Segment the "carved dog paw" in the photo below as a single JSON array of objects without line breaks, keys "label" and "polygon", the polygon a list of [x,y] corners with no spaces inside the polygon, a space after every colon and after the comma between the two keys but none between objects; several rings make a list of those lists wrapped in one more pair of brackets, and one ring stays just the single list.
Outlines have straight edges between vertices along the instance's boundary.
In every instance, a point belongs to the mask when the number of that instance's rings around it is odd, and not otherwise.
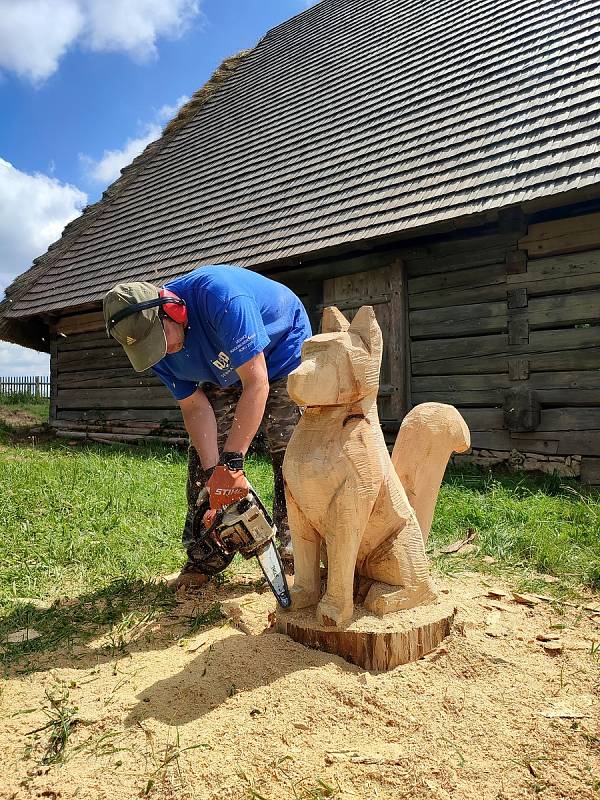
[{"label": "carved dog paw", "polygon": [[342,625],[352,617],[354,609],[353,604],[341,607],[335,605],[324,599],[318,604],[316,611],[316,617],[318,624],[327,627],[338,627]]},{"label": "carved dog paw", "polygon": [[290,588],[290,593],[292,601],[291,609],[296,610],[316,605],[319,599],[319,591],[311,592],[306,590],[299,586],[294,586]]},{"label": "carved dog paw", "polygon": [[438,598],[438,593],[433,581],[428,581],[427,586],[418,590],[408,591],[403,586],[394,586],[381,582],[373,583],[364,601],[365,608],[371,613],[380,616],[402,610],[410,609],[420,605],[434,603]]}]

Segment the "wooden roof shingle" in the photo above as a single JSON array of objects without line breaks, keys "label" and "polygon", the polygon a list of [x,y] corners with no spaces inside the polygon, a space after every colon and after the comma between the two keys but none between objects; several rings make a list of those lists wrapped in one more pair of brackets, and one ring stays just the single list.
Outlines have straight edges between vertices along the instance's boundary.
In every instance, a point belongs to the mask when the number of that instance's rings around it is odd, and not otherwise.
[{"label": "wooden roof shingle", "polygon": [[9,310],[10,317],[46,313],[98,300],[117,280],[148,279],[160,282],[201,264],[229,262],[253,267],[480,212],[599,182],[600,169],[600,84],[597,71],[600,52],[600,3],[596,0],[362,0],[325,0],[270,31],[240,62],[223,83],[180,124],[174,126],[136,172],[47,269],[42,271]]}]

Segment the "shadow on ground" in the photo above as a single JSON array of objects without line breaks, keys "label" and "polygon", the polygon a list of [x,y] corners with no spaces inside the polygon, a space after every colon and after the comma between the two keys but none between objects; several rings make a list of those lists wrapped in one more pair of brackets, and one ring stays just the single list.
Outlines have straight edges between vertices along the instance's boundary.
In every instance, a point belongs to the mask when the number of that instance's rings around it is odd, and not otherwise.
[{"label": "shadow on ground", "polygon": [[[116,581],[98,591],[59,601],[47,609],[39,609],[32,604],[22,603],[11,605],[5,613],[0,613],[0,641],[4,649],[0,657],[5,673],[22,674],[43,670],[49,667],[83,669],[118,658],[126,654],[171,647],[178,638],[192,635],[215,624],[225,624],[218,605],[222,599],[240,597],[262,586],[262,581],[248,576],[235,575],[225,582],[213,581],[196,591],[180,596],[164,585],[124,580]],[[6,644],[8,634],[22,630],[34,631],[39,637],[20,644]],[[103,640],[102,646],[91,646],[91,641]]]}]

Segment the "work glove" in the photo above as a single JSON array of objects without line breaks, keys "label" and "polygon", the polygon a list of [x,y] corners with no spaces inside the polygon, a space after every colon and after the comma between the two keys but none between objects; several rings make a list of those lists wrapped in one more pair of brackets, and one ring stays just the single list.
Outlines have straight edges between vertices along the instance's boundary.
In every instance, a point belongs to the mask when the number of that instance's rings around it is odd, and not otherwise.
[{"label": "work glove", "polygon": [[231,470],[222,465],[217,465],[206,484],[209,494],[210,510],[217,511],[239,501],[245,497],[251,489],[243,470]]}]

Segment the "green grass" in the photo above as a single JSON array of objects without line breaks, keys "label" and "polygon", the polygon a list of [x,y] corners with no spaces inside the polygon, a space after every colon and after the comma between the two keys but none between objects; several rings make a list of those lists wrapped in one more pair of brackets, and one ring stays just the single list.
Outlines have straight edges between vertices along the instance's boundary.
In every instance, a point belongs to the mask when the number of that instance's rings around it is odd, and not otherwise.
[{"label": "green grass", "polygon": [[[89,638],[106,629],[115,654],[126,645],[130,632],[167,612],[174,602],[171,590],[148,583],[149,578],[178,569],[184,558],[180,538],[185,516],[186,453],[162,447],[136,447],[81,444],[70,446],[61,439],[38,445],[14,439],[14,430],[8,424],[6,439],[0,430],[0,590],[0,644],[11,631],[32,627],[42,635],[37,640],[7,647],[4,661]],[[449,469],[440,493],[429,546],[430,553],[463,537],[471,527],[477,531],[477,551],[467,556],[437,556],[436,567],[444,572],[469,568],[506,573],[534,587],[537,573],[550,573],[560,578],[560,584],[547,588],[545,593],[572,591],[581,585],[600,590],[600,492],[573,482],[462,469]],[[271,464],[255,455],[248,460],[248,476],[269,507],[272,502]],[[213,607],[201,610],[189,621],[192,632],[219,621],[220,611]],[[36,609],[22,598],[44,599],[56,603],[47,610]],[[490,566],[482,561],[484,555],[494,556],[496,563]],[[64,604],[65,595],[78,600]]]},{"label": "green grass", "polygon": [[[185,517],[186,454],[166,448],[86,446],[71,447],[61,442],[53,442],[40,447],[14,446],[0,453],[0,491],[3,499],[0,510],[0,601],[12,597],[52,597],[77,594],[106,586],[114,579],[145,580],[157,574],[171,571],[181,565],[183,558],[180,539]],[[271,503],[270,466],[266,461],[250,457],[248,468],[250,479],[267,504]]]},{"label": "green grass", "polygon": [[17,409],[35,417],[41,422],[47,421],[49,409],[49,400],[44,398],[37,398],[27,393],[4,393],[0,392],[0,405],[10,409]]},{"label": "green grass", "polygon": [[[600,589],[600,491],[577,483],[553,478],[527,477],[521,474],[484,473],[463,468],[448,470],[439,496],[430,542],[433,547],[441,547],[459,539],[472,527],[477,533],[478,550],[475,562],[486,554],[496,558],[501,566],[517,568],[527,573],[535,571],[554,575],[569,583]],[[451,564],[456,557],[443,559]]]},{"label": "green grass", "polygon": [[49,401],[45,399],[36,399],[28,395],[17,394],[13,395],[0,393],[0,444],[9,444],[30,437],[30,426],[38,426],[48,422],[49,412]]},{"label": "green grass", "polygon": [[[147,623],[169,613],[176,603],[175,595],[163,584],[156,585],[139,581],[116,580],[103,587],[80,594],[76,599],[63,600],[57,599],[51,607],[45,610],[36,609],[33,605],[14,601],[7,597],[0,603],[0,642],[4,641],[8,633],[25,628],[34,629],[40,636],[22,644],[8,646],[0,660],[7,666],[31,654],[50,651],[75,644],[84,644],[98,635],[100,631],[107,631],[106,643],[103,649],[104,654],[113,657],[125,652],[129,639]],[[30,668],[27,662],[22,671],[27,672]]]}]

